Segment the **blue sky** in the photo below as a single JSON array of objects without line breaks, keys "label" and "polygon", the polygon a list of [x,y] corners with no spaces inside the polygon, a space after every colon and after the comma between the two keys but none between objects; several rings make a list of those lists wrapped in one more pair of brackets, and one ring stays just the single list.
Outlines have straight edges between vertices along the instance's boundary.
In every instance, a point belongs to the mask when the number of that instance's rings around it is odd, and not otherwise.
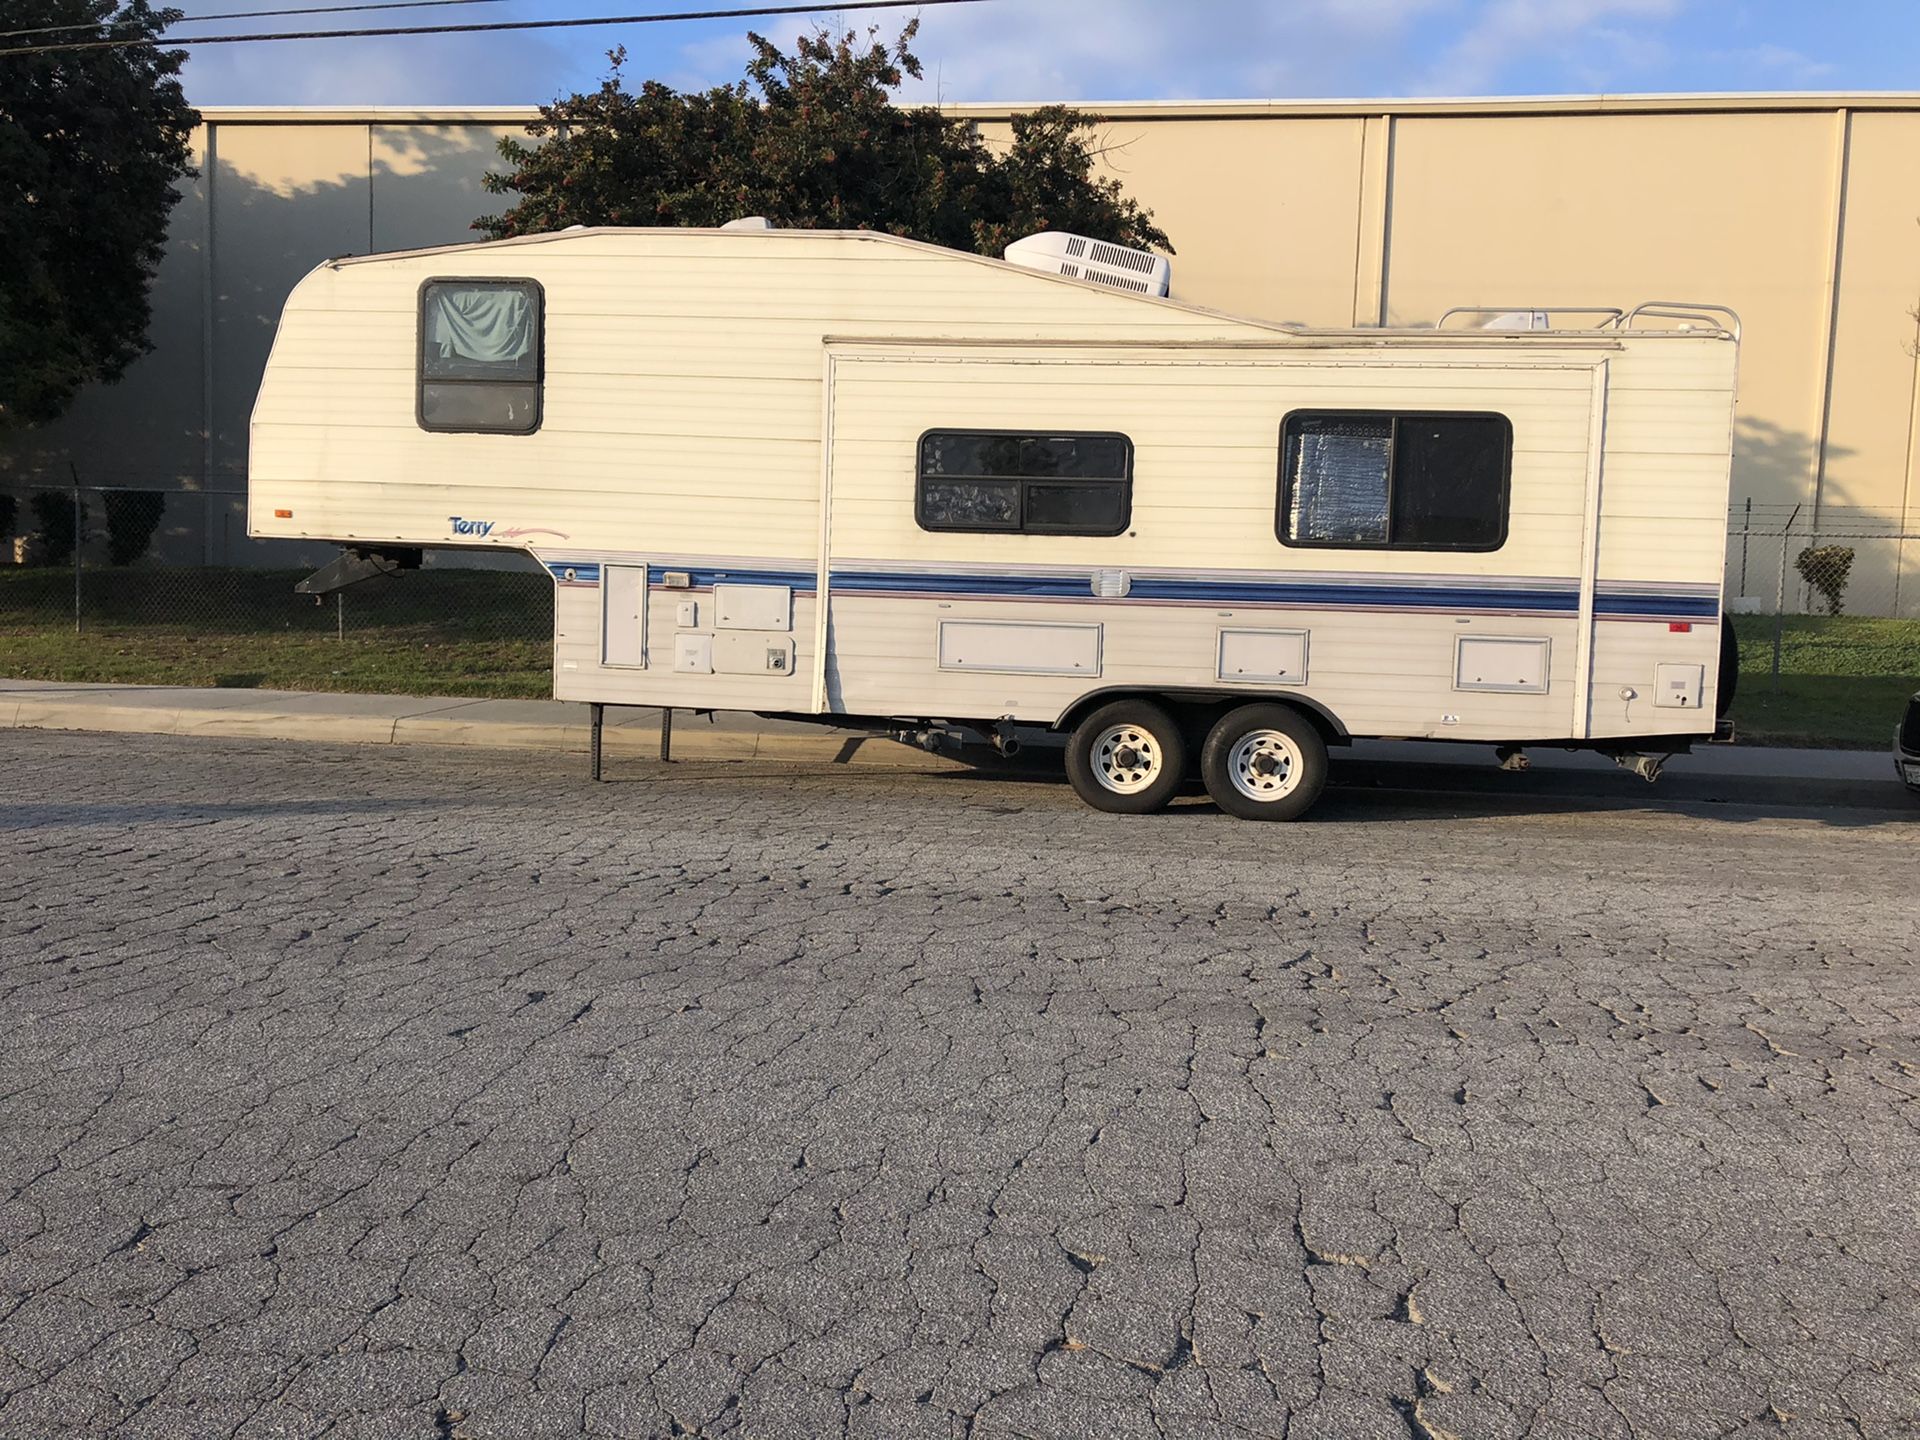
[{"label": "blue sky", "polygon": [[[1920,89],[1920,0],[1236,0],[987,0],[980,4],[925,9],[916,46],[927,73],[908,98],[961,101],[1542,94],[1595,92]],[[690,89],[739,77],[748,22],[702,22],[487,35],[319,41],[208,47],[196,52],[186,71],[189,96],[197,104],[532,104],[598,83],[610,45],[627,45],[630,74]],[[696,7],[658,0],[498,0],[397,12],[182,24],[176,34],[634,13]],[[325,0],[174,0],[191,16]],[[848,24],[897,27],[913,10],[848,15]],[[809,21],[764,20],[753,26],[784,40]]]}]

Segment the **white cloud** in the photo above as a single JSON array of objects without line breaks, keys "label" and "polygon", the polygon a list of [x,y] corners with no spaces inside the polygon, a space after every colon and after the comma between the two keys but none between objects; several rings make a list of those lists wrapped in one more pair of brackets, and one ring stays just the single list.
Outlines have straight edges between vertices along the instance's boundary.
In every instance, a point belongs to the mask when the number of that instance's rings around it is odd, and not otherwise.
[{"label": "white cloud", "polygon": [[[1683,11],[1719,4],[1715,25],[1722,36],[1739,29],[1724,0],[995,0],[921,10],[917,50],[927,74],[904,88],[909,102],[1369,96],[1623,88],[1673,76],[1681,63],[1715,62],[1758,83],[1813,80],[1831,68],[1779,45],[1751,45],[1740,51],[1669,53]],[[817,21],[891,37],[912,10],[724,23],[212,47],[195,53],[188,70],[189,96],[202,103],[388,104],[535,103],[597,84],[605,71],[604,50],[623,39],[630,47],[629,84],[653,77],[684,90],[739,80],[751,53],[744,32],[755,27],[787,47]],[[558,0],[510,0],[485,18],[540,18]],[[617,13],[634,8],[629,0],[569,0],[573,13]],[[230,8],[234,0],[182,0],[191,12]],[[219,26],[273,28],[275,21],[257,20]],[[407,22],[442,12],[408,12]]]},{"label": "white cloud", "polygon": [[1682,0],[1488,0],[1466,32],[1445,51],[1416,88],[1431,93],[1470,95],[1489,91],[1515,67],[1549,57],[1593,86],[1609,85],[1620,72],[1649,66],[1665,55],[1658,42],[1641,33],[1620,28],[1629,21],[1662,22],[1677,16]]},{"label": "white cloud", "polygon": [[1769,43],[1740,49],[1710,52],[1709,59],[1734,65],[1751,74],[1799,83],[1807,83],[1828,78],[1835,74],[1838,67],[1831,63],[1815,59],[1789,47]]},{"label": "white cloud", "polygon": [[[927,72],[903,90],[908,101],[1100,99],[1208,96],[1256,97],[1377,87],[1380,68],[1416,21],[1461,3],[1457,0],[1105,0],[1093,5],[1050,0],[996,0],[990,4],[932,8],[919,12],[920,28],[914,47]],[[665,81],[687,89],[737,79],[749,54],[743,32],[702,38],[660,55],[657,70]],[[843,28],[863,30],[871,23],[886,38],[913,12],[839,16]],[[789,21],[761,27],[764,33],[790,38],[804,27]]]},{"label": "white cloud", "polygon": [[[747,30],[712,36],[677,46],[674,59],[654,77],[674,88],[685,91],[703,90],[740,80],[754,54]],[[800,37],[819,27],[794,17],[779,17],[750,27],[791,55]]]},{"label": "white cloud", "polygon": [[[529,103],[550,98],[583,63],[599,63],[605,31],[583,30],[321,39],[210,45],[190,49],[183,77],[189,100],[197,104],[298,105],[368,105]],[[171,32],[174,36],[269,33],[293,29],[349,29],[385,25],[408,26],[459,23],[461,11],[435,11],[192,22],[192,15],[232,10],[235,0],[173,0],[190,17]],[[537,19],[548,13],[542,5],[518,2],[471,18],[489,21]]]},{"label": "white cloud", "polygon": [[1241,0],[1109,0],[1095,7],[1048,0],[1000,0],[996,4],[924,12],[918,46],[929,72],[913,98],[959,100],[1258,97],[1368,88],[1360,78],[1389,63],[1414,22],[1456,0],[1290,0],[1251,5]]}]

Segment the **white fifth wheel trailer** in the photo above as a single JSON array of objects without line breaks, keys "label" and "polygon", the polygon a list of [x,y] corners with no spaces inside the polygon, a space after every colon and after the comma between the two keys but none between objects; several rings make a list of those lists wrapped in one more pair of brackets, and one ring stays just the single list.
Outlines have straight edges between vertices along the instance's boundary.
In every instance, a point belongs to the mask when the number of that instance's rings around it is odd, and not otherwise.
[{"label": "white fifth wheel trailer", "polygon": [[340,543],[335,580],[410,563],[424,546],[525,549],[555,584],[554,693],[563,700],[772,714],[905,730],[967,724],[1003,741],[1029,725],[1067,733],[1069,776],[1089,804],[1120,813],[1158,809],[1197,766],[1221,807],[1245,818],[1293,818],[1319,795],[1330,745],[1374,736],[1595,747],[1652,776],[1660,757],[1714,734],[1723,693],[1721,596],[1738,321],[1714,307],[1652,304],[1628,311],[1448,315],[1437,328],[1316,330],[1219,314],[1160,297],[1165,262],[1093,243],[1034,246],[1018,265],[864,231],[580,229],[514,240],[328,261],[289,296],[252,419],[249,533]]}]

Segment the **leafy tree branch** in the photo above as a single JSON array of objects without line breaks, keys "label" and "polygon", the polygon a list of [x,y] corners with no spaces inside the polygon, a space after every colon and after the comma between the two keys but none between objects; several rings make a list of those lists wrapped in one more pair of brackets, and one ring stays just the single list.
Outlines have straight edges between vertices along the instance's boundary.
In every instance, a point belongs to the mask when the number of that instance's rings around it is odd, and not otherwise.
[{"label": "leafy tree branch", "polygon": [[1014,117],[1010,145],[997,154],[970,123],[928,107],[900,107],[892,99],[907,77],[920,77],[921,65],[910,49],[917,20],[889,44],[876,31],[803,35],[791,55],[756,33],[744,80],[698,93],[682,93],[652,80],[629,92],[623,81],[624,50],[610,51],[611,71],[597,91],[554,101],[527,130],[531,144],[509,136],[498,147],[506,168],[484,179],[490,193],[518,197],[503,214],[477,219],[474,227],[493,239],[576,226],[716,226],[744,215],[763,215],[783,228],[869,228],[994,256],[1013,240],[1042,229],[1069,230],[1124,245],[1172,251],[1169,239],[1117,180],[1095,173],[1100,154],[1090,116],[1057,105]]},{"label": "leafy tree branch", "polygon": [[10,29],[55,26],[97,27],[101,38],[147,41],[123,49],[35,54],[32,36],[0,41],[0,252],[7,260],[0,268],[0,431],[50,420],[63,413],[83,384],[118,379],[136,358],[150,350],[148,286],[164,252],[169,214],[179,197],[177,183],[194,173],[188,164],[190,136],[200,117],[185,101],[178,75],[185,53],[151,44],[182,12],[155,9],[144,0],[9,0],[4,13]]}]

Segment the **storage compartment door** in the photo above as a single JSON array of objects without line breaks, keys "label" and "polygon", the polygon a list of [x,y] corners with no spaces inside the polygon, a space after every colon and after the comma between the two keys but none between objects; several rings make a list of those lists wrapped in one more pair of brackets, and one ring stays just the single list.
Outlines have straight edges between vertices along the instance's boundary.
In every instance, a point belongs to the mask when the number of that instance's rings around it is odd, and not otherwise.
[{"label": "storage compartment door", "polygon": [[608,564],[602,568],[601,664],[608,667],[643,668],[646,664],[646,644],[645,625],[647,594],[647,571],[645,566]]},{"label": "storage compartment door", "polygon": [[1545,694],[1549,690],[1551,642],[1548,638],[1477,636],[1456,639],[1455,690],[1470,691]]}]

